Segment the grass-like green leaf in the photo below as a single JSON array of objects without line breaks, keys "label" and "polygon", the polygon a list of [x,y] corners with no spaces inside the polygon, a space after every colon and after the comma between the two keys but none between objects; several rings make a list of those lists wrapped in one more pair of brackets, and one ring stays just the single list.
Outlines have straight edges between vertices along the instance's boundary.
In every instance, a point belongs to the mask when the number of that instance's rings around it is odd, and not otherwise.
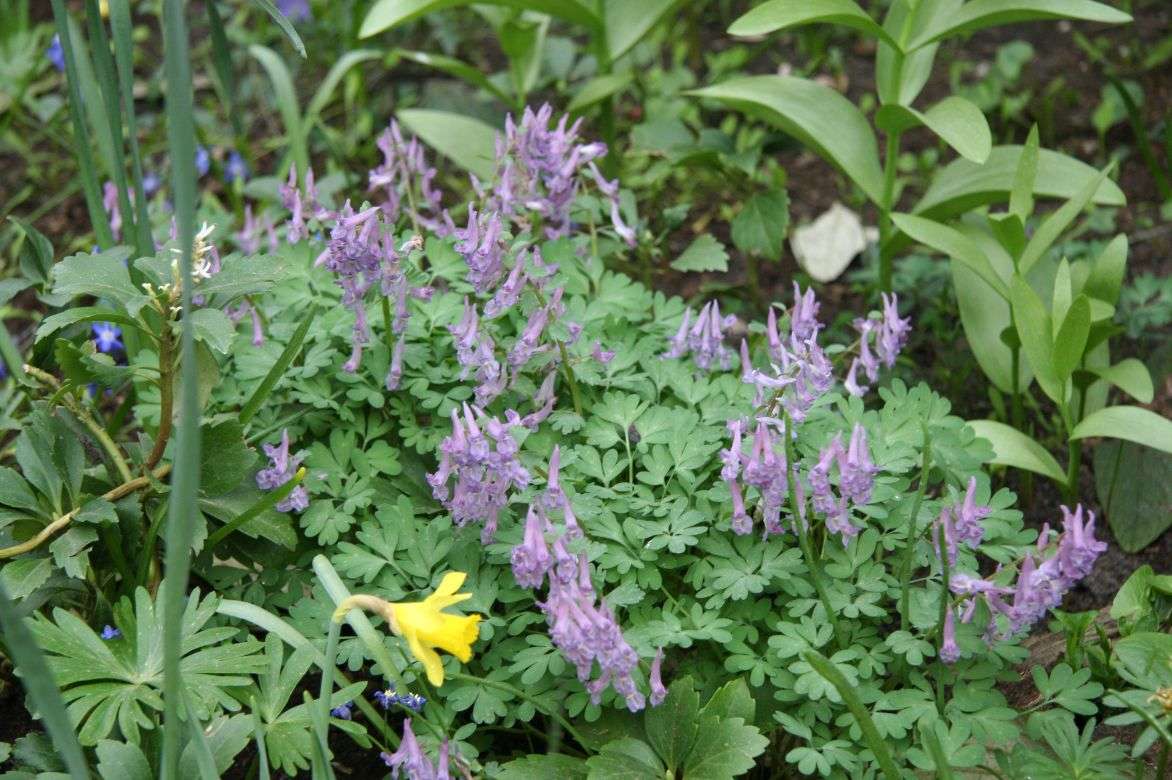
[{"label": "grass-like green leaf", "polygon": [[86,761],[59,690],[41,649],[0,582],[0,622],[6,645],[25,687],[34,703],[58,753],[64,762],[72,780],[87,780],[90,776]]},{"label": "grass-like green leaf", "polygon": [[192,83],[186,11],[188,5],[180,0],[164,0],[162,7],[167,136],[172,169],[172,192],[174,197],[176,229],[180,250],[181,303],[183,315],[180,343],[180,381],[175,456],[167,521],[165,571],[167,584],[162,601],[164,673],[163,698],[165,709],[161,769],[162,780],[178,780],[183,731],[182,698],[186,681],[181,677],[183,608],[190,568],[191,542],[196,518],[199,475],[200,424],[200,393],[194,336],[190,315],[192,311],[192,264],[196,203],[195,140]]}]

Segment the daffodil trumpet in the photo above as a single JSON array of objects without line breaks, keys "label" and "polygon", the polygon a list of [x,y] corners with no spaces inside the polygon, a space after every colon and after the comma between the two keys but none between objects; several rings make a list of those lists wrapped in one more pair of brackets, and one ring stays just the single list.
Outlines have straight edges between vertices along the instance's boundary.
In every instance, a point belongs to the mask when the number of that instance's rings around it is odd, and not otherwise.
[{"label": "daffodil trumpet", "polygon": [[472,654],[472,643],[478,639],[480,615],[455,615],[443,612],[445,608],[471,598],[471,593],[457,593],[467,576],[464,572],[448,572],[442,579],[436,590],[420,602],[390,602],[370,594],[355,594],[341,600],[333,615],[333,622],[341,622],[351,609],[361,609],[382,616],[394,634],[405,639],[412,655],[424,666],[429,682],[437,687],[443,684],[444,671],[437,649],[450,653],[462,663],[468,663]]}]

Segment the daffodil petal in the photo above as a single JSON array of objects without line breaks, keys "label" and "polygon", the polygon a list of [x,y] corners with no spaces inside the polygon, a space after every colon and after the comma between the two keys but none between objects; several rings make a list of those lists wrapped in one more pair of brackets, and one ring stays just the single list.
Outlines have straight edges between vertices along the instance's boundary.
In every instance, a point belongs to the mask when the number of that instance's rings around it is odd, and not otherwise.
[{"label": "daffodil petal", "polygon": [[[432,597],[440,598],[450,596],[458,591],[466,579],[466,573],[453,571],[445,574],[440,583],[432,595]],[[471,594],[460,594],[469,597]]]},{"label": "daffodil petal", "polygon": [[418,661],[423,664],[429,681],[433,685],[438,687],[443,684],[444,676],[442,663],[437,653],[433,650],[423,645],[413,631],[406,636],[409,648]]}]

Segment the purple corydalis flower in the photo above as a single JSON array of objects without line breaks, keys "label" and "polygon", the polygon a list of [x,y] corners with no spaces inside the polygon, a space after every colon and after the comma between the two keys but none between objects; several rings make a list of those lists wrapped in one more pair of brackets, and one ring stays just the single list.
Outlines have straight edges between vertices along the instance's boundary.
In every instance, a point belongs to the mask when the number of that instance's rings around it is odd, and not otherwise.
[{"label": "purple corydalis flower", "polygon": [[[849,445],[844,448],[840,434],[836,434],[830,443],[820,451],[819,459],[808,472],[813,508],[825,516],[827,529],[840,535],[845,546],[861,530],[850,522],[850,506],[866,504],[870,501],[875,476],[879,470],[871,460],[865,429],[857,423],[853,429]],[[832,466],[838,466],[838,495],[831,486],[830,474]]]},{"label": "purple corydalis flower", "polygon": [[[484,306],[484,316],[489,319],[494,319],[513,307],[518,302],[523,291],[528,277],[525,270],[525,261],[526,253],[522,252],[518,257],[516,263],[506,279],[497,290],[493,297]],[[535,248],[534,253],[539,252]]]},{"label": "purple corydalis flower", "polygon": [[667,695],[667,691],[662,680],[662,664],[664,657],[664,652],[661,646],[657,651],[651,665],[649,677],[649,701],[652,706],[657,706],[665,700]]},{"label": "purple corydalis flower", "polygon": [[423,145],[414,136],[409,140],[405,139],[397,122],[393,119],[376,142],[384,157],[382,164],[369,172],[369,189],[382,191],[388,199],[381,205],[389,221],[394,223],[401,215],[404,198],[410,210],[407,214],[413,221],[430,228],[437,233],[444,233],[440,217],[442,194],[434,188],[433,181],[438,171],[428,163]]},{"label": "purple corydalis flower", "polygon": [[790,313],[790,328],[791,340],[806,341],[816,337],[822,326],[817,318],[820,306],[815,296],[813,288],[808,288],[803,294],[798,283],[794,280],[794,304]]},{"label": "purple corydalis flower", "polygon": [[403,356],[405,345],[405,339],[406,333],[400,335],[393,349],[391,362],[385,382],[385,386],[388,391],[394,391],[398,389],[401,379],[403,367]]},{"label": "purple corydalis flower", "polygon": [[[780,511],[786,497],[788,484],[784,454],[779,452],[769,425],[763,421],[758,421],[754,434],[750,455],[743,469],[743,480],[746,485],[756,488],[760,495],[763,522],[766,535],[781,533]],[[736,520],[736,509],[734,505],[734,520]],[[734,430],[734,442],[736,437]]]},{"label": "purple corydalis flower", "polygon": [[384,762],[391,770],[391,778],[399,778],[401,772],[407,780],[446,780],[449,776],[448,748],[446,738],[441,746],[438,765],[433,765],[423,751],[412,730],[410,718],[405,718],[403,725],[403,733],[399,748],[392,754],[384,752],[380,754]]},{"label": "purple corydalis flower", "polygon": [[105,353],[110,353],[124,348],[123,344],[120,339],[122,332],[120,328],[108,322],[99,322],[92,324],[91,329],[93,334],[95,346],[98,351]]},{"label": "purple corydalis flower", "polygon": [[[574,558],[567,553],[559,537],[554,546],[557,564],[551,571],[548,596],[545,602],[539,604],[549,623],[551,640],[576,668],[579,680],[585,683],[593,703],[598,704],[606,687],[611,686],[625,698],[628,708],[633,712],[644,708],[645,698],[637,689],[632,674],[638,664],[638,656],[626,641],[611,609],[598,599],[590,580],[589,565],[584,555],[579,555],[575,566]],[[591,681],[596,660],[599,668],[599,676]]]},{"label": "purple corydalis flower", "polygon": [[537,504],[531,504],[529,509],[524,531],[523,542],[511,551],[511,562],[515,580],[521,587],[536,589],[542,585],[553,561],[545,541],[544,532],[548,524]]},{"label": "purple corydalis flower", "polygon": [[953,514],[954,528],[958,541],[962,542],[974,549],[978,547],[984,536],[984,529],[981,521],[991,513],[991,507],[976,505],[975,494],[977,483],[975,477],[970,477],[965,496],[961,504],[952,509]]},{"label": "purple corydalis flower", "polygon": [[666,359],[682,358],[690,352],[697,367],[708,371],[715,365],[724,370],[728,370],[733,362],[734,354],[723,342],[725,329],[731,327],[736,321],[736,317],[732,315],[721,317],[718,303],[714,300],[703,306],[694,324],[691,323],[692,311],[690,307],[685,310],[683,319],[675,335],[669,339],[669,349],[662,357]]},{"label": "purple corydalis flower", "polygon": [[[283,429],[279,445],[264,444],[263,449],[270,462],[270,467],[257,472],[256,479],[258,487],[263,490],[275,490],[293,479],[304,457],[301,452],[290,456],[289,451],[290,442],[287,429]],[[303,485],[297,485],[284,499],[277,503],[275,508],[280,512],[303,512],[309,505],[308,493]]]},{"label": "purple corydalis flower", "polygon": [[459,322],[455,325],[448,328],[453,337],[459,363],[462,367],[461,379],[465,378],[470,371],[475,371],[475,377],[478,383],[475,391],[477,404],[483,406],[503,392],[507,384],[507,373],[495,356],[495,344],[488,334],[480,329],[480,322],[475,305],[465,297],[463,314]]},{"label": "purple corydalis flower", "polygon": [[613,360],[616,355],[616,351],[603,349],[601,342],[596,340],[594,343],[591,353],[592,358],[603,365],[609,364]]},{"label": "purple corydalis flower", "polygon": [[858,356],[853,360],[844,384],[850,395],[861,396],[866,392],[869,386],[860,383],[858,373],[861,368],[870,382],[877,382],[880,364],[889,368],[895,365],[897,356],[906,343],[911,327],[909,318],[899,318],[898,301],[896,294],[881,293],[882,311],[880,319],[860,318],[855,320],[854,326],[860,335]]},{"label": "purple corydalis flower", "polygon": [[118,189],[112,181],[106,181],[103,185],[103,195],[102,204],[108,215],[110,229],[115,241],[120,241],[123,222],[119,201]]},{"label": "purple corydalis flower", "polygon": [[564,308],[561,303],[563,288],[555,288],[547,304],[531,312],[526,325],[511,349],[508,358],[509,364],[515,368],[520,368],[533,357],[545,351],[551,345],[542,343],[542,336],[550,321],[564,313]]},{"label": "purple corydalis flower", "polygon": [[[475,522],[483,522],[482,539],[486,545],[494,538],[500,510],[507,504],[509,489],[522,490],[529,484],[530,474],[517,460],[518,447],[510,432],[513,423],[506,424],[464,404],[462,416],[455,408],[451,411],[452,434],[441,442],[439,468],[426,478],[433,489],[433,496],[451,512],[454,523],[459,527]],[[449,481],[455,477],[454,487],[449,488]]]},{"label": "purple corydalis flower", "polygon": [[946,608],[939,657],[942,662],[951,665],[960,659],[960,649],[956,642],[955,625],[955,620],[952,607]]},{"label": "purple corydalis flower", "polygon": [[520,424],[532,431],[536,431],[541,423],[551,414],[556,402],[556,397],[554,391],[554,386],[556,378],[556,371],[551,370],[546,375],[533,400],[535,410],[520,420]]},{"label": "purple corydalis flower", "polygon": [[504,274],[503,257],[506,248],[502,235],[502,224],[500,214],[496,212],[477,214],[474,205],[468,204],[468,224],[465,229],[455,231],[457,241],[453,247],[461,255],[468,267],[467,279],[478,294],[485,295],[494,288]]},{"label": "purple corydalis flower", "polygon": [[108,641],[114,640],[120,638],[122,635],[120,630],[110,625],[105,625],[100,634],[101,639]]},{"label": "purple corydalis flower", "polygon": [[741,487],[738,481],[743,457],[742,446],[743,423],[739,420],[730,420],[727,425],[733,438],[729,448],[721,451],[720,455],[723,465],[721,475],[729,489],[733,507],[731,526],[734,533],[742,536],[751,532],[752,521],[746,510]]}]

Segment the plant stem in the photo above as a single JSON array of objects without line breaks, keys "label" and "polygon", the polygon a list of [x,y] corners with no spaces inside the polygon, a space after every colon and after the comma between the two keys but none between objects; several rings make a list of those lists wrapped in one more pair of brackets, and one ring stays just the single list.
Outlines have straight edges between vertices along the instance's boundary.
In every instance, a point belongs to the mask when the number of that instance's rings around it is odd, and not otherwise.
[{"label": "plant stem", "polygon": [[149,471],[161,460],[171,433],[173,422],[174,383],[173,378],[173,342],[169,327],[169,321],[164,316],[159,339],[159,354],[160,422],[154,445],[143,466],[144,471]]},{"label": "plant stem", "polygon": [[341,621],[330,620],[325,653],[326,664],[323,670],[318,704],[319,708],[319,716],[315,725],[322,755],[327,764],[326,773],[332,775],[332,771],[329,767],[330,753],[328,743],[329,720],[331,708],[330,703],[333,691],[336,668],[337,650],[341,627]]},{"label": "plant stem", "polygon": [[579,389],[576,379],[564,342],[558,340],[557,343],[562,362],[564,373],[569,384],[575,413],[580,417],[582,416],[582,406]]},{"label": "plant stem", "polygon": [[900,131],[887,134],[884,164],[884,179],[883,200],[880,217],[879,276],[879,284],[881,291],[888,292],[892,291],[893,259],[889,244],[892,232],[891,212],[894,208],[896,178],[901,135]]},{"label": "plant stem", "polygon": [[385,329],[385,342],[389,352],[388,360],[394,352],[395,340],[395,335],[393,332],[393,326],[392,315],[390,307],[389,298],[385,296],[381,296],[381,305]]},{"label": "plant stem", "polygon": [[[947,535],[943,523],[939,528],[938,543],[942,572],[942,589],[937,632],[940,636],[942,645],[948,611],[951,607],[950,600],[950,565]],[[936,703],[939,714],[943,715],[945,702],[944,690],[945,667],[937,677]]]},{"label": "plant stem", "polygon": [[[65,393],[60,396],[63,404],[91,433],[113,462],[120,478],[124,482],[129,482],[134,478],[130,468],[118,447],[104,428],[69,394]],[[60,389],[60,382],[50,374],[34,366],[26,364],[23,367],[26,374],[56,390]]]},{"label": "plant stem", "polygon": [[811,528],[806,525],[803,514],[800,510],[795,484],[796,476],[793,469],[794,453],[791,433],[792,425],[788,413],[784,417],[785,428],[783,434],[785,441],[786,477],[790,507],[796,534],[816,591],[827,615],[827,619],[833,627],[836,643],[839,649],[846,649],[846,638],[838,621],[822,576],[822,572],[811,542]]},{"label": "plant stem", "polygon": [[922,447],[922,461],[918,488],[914,498],[908,518],[905,550],[900,571],[901,588],[900,607],[900,629],[906,631],[910,623],[909,613],[910,589],[911,575],[915,559],[914,551],[917,545],[917,536],[916,531],[919,513],[926,490],[931,464],[931,443],[927,425],[922,423],[923,442]]},{"label": "plant stem", "polygon": [[[14,557],[36,548],[54,534],[68,525],[83,508],[77,507],[69,512],[57,518],[44,528],[36,535],[22,543],[5,548],[0,548],[0,560]],[[161,479],[172,469],[168,463],[156,470],[152,475],[139,477],[119,485],[103,494],[101,498],[110,502],[116,501],[136,491],[149,486],[154,480]]]},{"label": "plant stem", "polygon": [[557,711],[547,709],[540,701],[523,690],[508,684],[460,672],[457,672],[449,675],[452,679],[456,679],[492,687],[511,694],[531,703],[540,711],[552,718],[584,748],[589,743],[583,738],[569,721]]}]

